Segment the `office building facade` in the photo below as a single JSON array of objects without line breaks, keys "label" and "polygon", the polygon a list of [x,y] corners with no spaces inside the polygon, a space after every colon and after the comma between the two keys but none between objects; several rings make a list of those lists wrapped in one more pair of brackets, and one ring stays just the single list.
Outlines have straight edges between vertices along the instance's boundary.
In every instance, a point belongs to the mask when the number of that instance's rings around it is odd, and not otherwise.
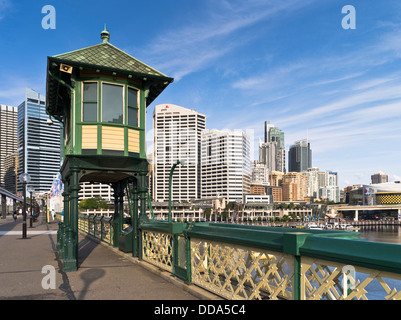
[{"label": "office building facade", "polygon": [[[38,193],[47,192],[51,189],[53,181],[56,177],[60,169],[61,157],[60,139],[61,125],[58,121],[53,121],[52,126],[47,123],[48,117],[46,110],[46,106],[45,97],[31,89],[27,88],[24,101],[18,106],[18,176],[22,173],[28,173],[32,179],[29,185],[33,187],[34,191]],[[18,191],[22,191],[22,184],[18,183]]]},{"label": "office building facade", "polygon": [[338,184],[338,176],[337,172],[327,171],[321,171],[319,168],[314,167],[306,169],[308,170],[301,173],[308,178],[307,196],[312,198],[319,199],[325,199],[329,201],[338,202],[340,201],[340,190]]},{"label": "office building facade", "polygon": [[250,177],[251,173],[250,158],[250,137],[246,133],[241,131],[219,130],[209,130],[203,130],[201,144],[201,174],[202,178],[201,183],[202,187],[201,196],[204,198],[219,196],[227,199],[228,202],[243,201],[243,195],[250,192]]},{"label": "office building facade", "polygon": [[180,164],[175,169],[172,180],[172,201],[188,201],[200,198],[200,152],[201,132],[206,128],[206,117],[202,114],[190,109],[170,104],[164,104],[155,106],[153,118],[154,141],[153,160],[153,196],[155,201],[167,201],[169,198],[169,177],[170,171],[174,163],[178,160],[185,161],[185,165]]},{"label": "office building facade", "polygon": [[0,186],[11,192],[16,193],[15,186],[16,173],[15,170],[16,169],[15,162],[15,154],[17,150],[17,113],[18,109],[16,107],[4,105],[0,105]]},{"label": "office building facade", "polygon": [[297,141],[290,147],[289,152],[288,160],[289,166],[289,172],[300,172],[307,171],[307,169],[312,167],[312,151],[310,148],[310,142],[306,139],[304,140]]},{"label": "office building facade", "polygon": [[307,177],[299,173],[294,172],[290,172],[284,175],[281,183],[282,189],[282,201],[305,201],[305,198],[307,198]]}]

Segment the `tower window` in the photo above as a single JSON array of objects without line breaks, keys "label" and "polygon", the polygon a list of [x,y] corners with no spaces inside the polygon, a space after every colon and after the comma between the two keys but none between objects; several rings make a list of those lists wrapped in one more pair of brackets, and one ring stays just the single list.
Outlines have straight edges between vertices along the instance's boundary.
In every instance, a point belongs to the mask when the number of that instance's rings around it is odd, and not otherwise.
[{"label": "tower window", "polygon": [[128,90],[128,125],[134,126],[138,127],[138,100],[138,90],[129,87]]},{"label": "tower window", "polygon": [[97,83],[95,82],[86,82],[84,83],[83,84],[83,121],[88,122],[96,122],[97,120],[97,102],[98,98],[97,87]]},{"label": "tower window", "polygon": [[116,123],[123,124],[123,86],[119,85],[112,84],[106,83],[102,83],[102,122]]}]

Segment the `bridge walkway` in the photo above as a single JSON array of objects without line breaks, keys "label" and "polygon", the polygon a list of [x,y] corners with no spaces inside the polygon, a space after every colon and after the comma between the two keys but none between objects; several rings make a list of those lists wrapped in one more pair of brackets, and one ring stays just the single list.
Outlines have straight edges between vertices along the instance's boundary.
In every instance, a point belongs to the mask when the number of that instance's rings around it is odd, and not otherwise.
[{"label": "bridge walkway", "polygon": [[[58,254],[55,250],[58,225],[55,221],[48,224],[44,223],[39,219],[30,229],[28,221],[27,239],[22,239],[22,219],[20,215],[15,223],[11,215],[7,215],[6,219],[0,219],[0,300],[20,300],[24,299],[35,300],[175,300],[190,300],[213,299],[213,296],[202,290],[186,285],[178,279],[163,275],[158,269],[137,260],[131,256],[96,242],[87,236],[80,234],[79,249],[79,271],[66,273],[62,271],[62,263],[58,258]],[[50,279],[50,272],[42,268],[46,266],[54,267],[55,279],[55,289],[45,289],[42,285],[42,280],[48,285],[52,282],[43,280],[46,276],[46,280]]]}]

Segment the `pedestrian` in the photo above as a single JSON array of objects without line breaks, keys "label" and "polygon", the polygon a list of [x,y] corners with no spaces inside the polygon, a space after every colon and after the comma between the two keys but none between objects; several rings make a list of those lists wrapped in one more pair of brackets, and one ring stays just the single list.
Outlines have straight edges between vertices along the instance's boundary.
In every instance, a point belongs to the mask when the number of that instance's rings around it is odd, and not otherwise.
[{"label": "pedestrian", "polygon": [[17,221],[17,212],[18,211],[14,210],[13,215],[14,221]]},{"label": "pedestrian", "polygon": [[53,222],[55,218],[55,212],[53,208],[51,212],[52,218]]}]

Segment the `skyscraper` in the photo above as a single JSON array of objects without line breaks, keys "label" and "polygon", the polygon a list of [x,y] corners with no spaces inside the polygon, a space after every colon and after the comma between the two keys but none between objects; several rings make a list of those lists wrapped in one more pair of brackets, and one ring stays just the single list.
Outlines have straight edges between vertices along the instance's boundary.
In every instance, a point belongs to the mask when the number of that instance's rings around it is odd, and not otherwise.
[{"label": "skyscraper", "polygon": [[174,163],[178,160],[184,160],[186,165],[178,165],[174,172],[172,182],[172,200],[177,201],[187,201],[200,198],[200,150],[201,132],[206,126],[206,116],[193,110],[171,104],[164,104],[155,106],[153,118],[154,139],[153,162],[154,177],[153,182],[153,196],[156,201],[161,201],[169,199],[169,177],[170,171]]},{"label": "skyscraper", "polygon": [[280,148],[284,148],[285,147],[284,142],[284,132],[276,127],[272,124],[270,124],[270,121],[265,121],[265,141],[263,142],[278,142]]},{"label": "skyscraper", "polygon": [[[27,88],[24,101],[18,107],[18,176],[22,173],[28,173],[31,177],[31,181],[30,185],[34,188],[35,192],[46,192],[50,190],[52,183],[60,169],[61,156],[60,145],[60,132],[61,124],[57,121],[53,121],[52,125],[47,124],[48,115],[46,114],[45,101],[45,97],[31,89]],[[22,185],[19,184],[18,191],[22,191]]]},{"label": "skyscraper", "polygon": [[14,155],[12,159],[15,159],[15,153],[17,150],[17,108],[12,106],[0,105],[0,186],[6,189],[11,192],[15,193],[15,166],[10,155]]},{"label": "skyscraper", "polygon": [[202,198],[215,197],[218,195],[227,199],[230,203],[237,200],[242,201],[244,194],[250,192],[250,176],[251,172],[250,165],[250,137],[244,132],[240,131],[218,130],[204,130],[202,134],[201,146],[202,150],[201,155],[202,190],[201,194]]},{"label": "skyscraper", "polygon": [[266,164],[269,172],[277,171],[285,173],[285,153],[284,136],[284,132],[276,127],[268,121],[265,121],[265,130],[264,143],[260,143],[259,148],[259,162]]},{"label": "skyscraper", "polygon": [[289,172],[300,172],[307,171],[307,169],[312,167],[312,152],[310,148],[310,144],[307,139],[304,140],[296,141],[295,144],[290,147],[288,160],[289,166]]}]

